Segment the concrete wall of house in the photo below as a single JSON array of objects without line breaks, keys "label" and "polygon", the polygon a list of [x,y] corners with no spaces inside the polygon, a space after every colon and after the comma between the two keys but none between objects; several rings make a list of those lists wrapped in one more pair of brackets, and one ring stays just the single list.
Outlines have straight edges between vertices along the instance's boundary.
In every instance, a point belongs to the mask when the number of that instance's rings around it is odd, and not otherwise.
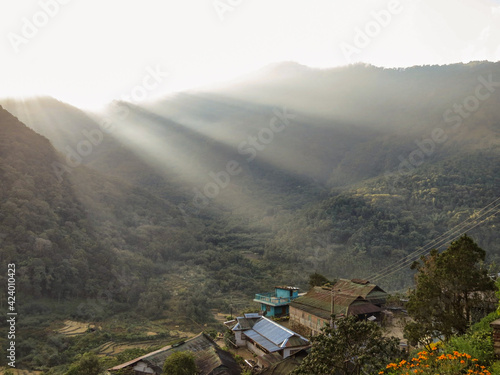
[{"label": "concrete wall of house", "polygon": [[289,348],[285,348],[283,351],[283,358],[286,358],[296,353],[302,349],[309,347],[307,346],[303,346],[301,347]]},{"label": "concrete wall of house", "polygon": [[289,311],[290,319],[290,326],[292,330],[302,335],[309,336],[313,336],[319,334],[321,330],[325,325],[329,325],[329,321],[326,320],[298,309],[290,305]]},{"label": "concrete wall of house", "polygon": [[268,306],[262,303],[261,304],[261,311],[263,312],[267,311],[267,307],[265,306]]},{"label": "concrete wall of house", "polygon": [[291,290],[287,289],[275,288],[275,292],[277,297],[286,298],[290,298],[290,297],[294,298],[298,297],[298,290]]},{"label": "concrete wall of house", "polygon": [[246,340],[243,339],[242,335],[242,331],[235,331],[235,335],[236,345],[240,347],[244,347],[246,344]]},{"label": "concrete wall of house", "polygon": [[500,319],[496,320],[489,324],[493,329],[493,335],[492,340],[493,338],[494,352],[496,357],[500,359]]},{"label": "concrete wall of house", "polygon": [[261,304],[261,311],[266,312],[265,315],[267,317],[272,317],[277,316],[277,317],[281,316],[288,315],[289,311],[289,307],[288,305],[280,306],[272,306],[264,304]]},{"label": "concrete wall of house", "polygon": [[275,307],[271,305],[261,304],[261,311],[265,312],[265,316],[267,317],[271,317],[275,316]]},{"label": "concrete wall of house", "polygon": [[291,349],[287,349],[285,348],[283,352],[283,358],[288,358],[291,354]]},{"label": "concrete wall of house", "polygon": [[136,373],[143,374],[155,374],[155,371],[149,367],[148,366],[145,362],[139,361],[133,368],[133,369]]},{"label": "concrete wall of house", "polygon": [[260,349],[254,342],[246,341],[246,343],[247,349],[254,353],[258,356],[262,356],[266,354],[268,354],[267,353]]}]

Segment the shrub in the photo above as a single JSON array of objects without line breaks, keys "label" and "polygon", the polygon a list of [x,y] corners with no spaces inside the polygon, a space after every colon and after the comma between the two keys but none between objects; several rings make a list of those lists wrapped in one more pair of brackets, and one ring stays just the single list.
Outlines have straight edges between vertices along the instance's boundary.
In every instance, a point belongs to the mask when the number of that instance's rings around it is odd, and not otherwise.
[{"label": "shrub", "polygon": [[379,372],[379,374],[394,375],[419,374],[432,375],[438,374],[443,375],[477,374],[480,375],[491,375],[490,371],[483,365],[478,364],[478,359],[474,358],[469,354],[456,351],[452,354],[447,354],[441,353],[435,348],[431,351],[422,351],[408,361],[404,360],[398,363],[391,363],[387,365],[385,370]]},{"label": "shrub", "polygon": [[490,365],[494,358],[494,350],[492,338],[490,332],[478,331],[473,333],[469,333],[465,335],[452,337],[445,346],[444,351],[450,353],[454,353],[455,351],[468,353],[474,358],[478,359],[479,364],[486,365]]}]

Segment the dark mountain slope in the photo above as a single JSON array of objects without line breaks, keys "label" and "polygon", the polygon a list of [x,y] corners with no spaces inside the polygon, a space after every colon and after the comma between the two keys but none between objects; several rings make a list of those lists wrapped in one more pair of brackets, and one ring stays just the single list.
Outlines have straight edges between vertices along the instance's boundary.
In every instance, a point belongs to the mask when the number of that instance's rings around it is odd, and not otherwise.
[{"label": "dark mountain slope", "polygon": [[72,186],[68,181],[59,182],[52,171],[52,163],[60,160],[58,155],[48,140],[29,129],[4,109],[0,107],[0,233],[1,259],[3,267],[10,262],[15,262],[18,272],[19,290],[32,296],[82,296],[96,293],[92,285],[106,284],[110,279],[109,269],[105,266],[113,263],[114,256],[99,240],[96,232],[88,222],[87,214],[77,198]]}]

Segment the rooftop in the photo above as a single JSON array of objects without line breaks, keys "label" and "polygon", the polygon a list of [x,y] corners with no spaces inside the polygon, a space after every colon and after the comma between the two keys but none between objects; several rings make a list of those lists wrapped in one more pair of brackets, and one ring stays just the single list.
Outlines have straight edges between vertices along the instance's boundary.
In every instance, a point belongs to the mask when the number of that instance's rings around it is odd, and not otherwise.
[{"label": "rooftop", "polygon": [[[304,311],[324,319],[330,319],[331,311],[332,293],[330,288],[314,287],[304,295],[294,300],[290,305]],[[334,309],[335,315],[354,315],[375,313],[382,311],[379,307],[375,305],[358,295],[354,295],[346,294],[342,292],[334,293]]]},{"label": "rooftop", "polygon": [[275,286],[275,289],[292,290],[299,290],[299,288],[298,287],[288,286]]},{"label": "rooftop", "polygon": [[239,367],[232,357],[230,353],[224,351],[208,336],[201,332],[200,334],[180,344],[165,347],[112,368],[107,371],[117,371],[129,366],[133,366],[140,361],[147,363],[153,370],[162,372],[163,364],[170,355],[177,351],[190,351],[195,357],[196,364],[201,374],[210,374],[215,368],[221,368],[220,375],[233,375],[240,374]]},{"label": "rooftop", "polygon": [[298,297],[297,296],[291,297],[292,296],[284,297],[279,297],[274,293],[262,293],[260,294],[255,294],[254,302],[263,303],[269,305],[278,306],[287,305],[293,300]]},{"label": "rooftop", "polygon": [[[309,346],[309,342],[307,339],[296,333],[265,317],[247,319],[249,318],[238,317],[238,322],[243,322],[247,328],[245,328],[239,323],[233,330],[243,330],[245,335],[266,349],[270,353],[278,351],[284,348]],[[253,320],[250,324],[249,320]]]},{"label": "rooftop", "polygon": [[364,298],[372,299],[383,300],[387,297],[387,293],[380,288],[376,285],[366,280],[358,279],[354,279],[350,280],[346,279],[339,279],[335,285],[333,286],[334,290],[341,290],[342,293],[356,296],[360,296]]}]

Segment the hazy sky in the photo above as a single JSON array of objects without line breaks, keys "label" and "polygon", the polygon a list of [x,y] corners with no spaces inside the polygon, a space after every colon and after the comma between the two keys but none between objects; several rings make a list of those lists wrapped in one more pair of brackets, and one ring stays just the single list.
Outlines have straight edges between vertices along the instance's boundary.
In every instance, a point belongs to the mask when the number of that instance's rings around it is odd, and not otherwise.
[{"label": "hazy sky", "polygon": [[362,61],[379,66],[398,67],[427,64],[442,64],[475,60],[500,61],[500,1],[484,0],[235,0],[0,0],[0,97],[46,94],[79,106],[87,107],[125,96],[135,100],[233,78],[273,62],[295,61],[308,66],[326,68]]}]

